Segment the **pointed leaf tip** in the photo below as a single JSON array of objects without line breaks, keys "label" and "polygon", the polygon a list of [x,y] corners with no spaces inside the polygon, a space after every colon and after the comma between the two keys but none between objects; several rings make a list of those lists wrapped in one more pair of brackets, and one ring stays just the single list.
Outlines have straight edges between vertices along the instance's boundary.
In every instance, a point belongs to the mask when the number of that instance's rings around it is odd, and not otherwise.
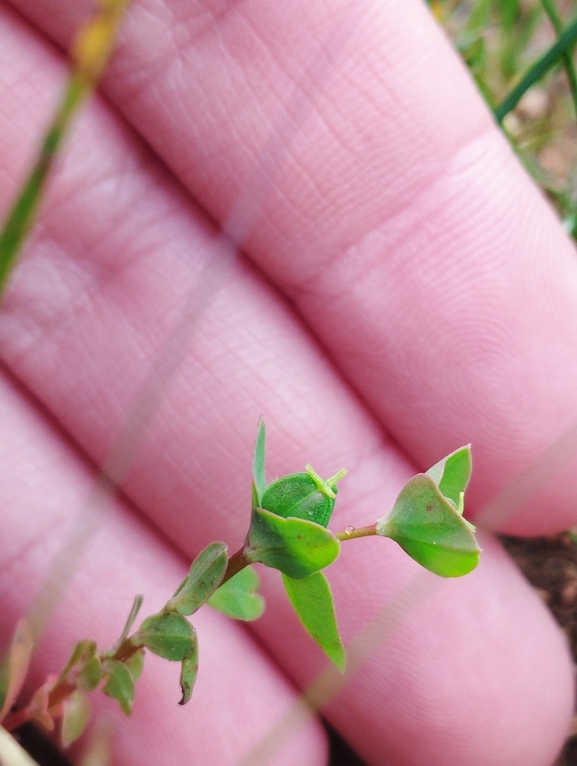
[{"label": "pointed leaf tip", "polygon": [[194,647],[190,654],[182,660],[180,679],[180,683],[182,695],[179,705],[184,705],[190,700],[197,676],[198,670],[198,643],[195,642]]},{"label": "pointed leaf tip", "polygon": [[263,418],[261,417],[258,424],[257,431],[257,435],[254,447],[252,469],[253,479],[253,507],[260,507],[262,503],[262,497],[267,487],[265,467],[265,445],[266,433],[265,424]]},{"label": "pointed leaf tip", "polygon": [[461,496],[465,491],[468,484],[472,469],[471,450],[470,443],[456,450],[437,463],[426,472],[438,486],[441,493],[452,501],[457,509],[461,506]]},{"label": "pointed leaf tip", "polygon": [[120,637],[120,641],[124,640],[128,635],[136,618],[141,607],[143,602],[143,595],[139,594],[134,597],[132,606],[126,622]]},{"label": "pointed leaf tip", "polygon": [[337,624],[333,598],[328,581],[322,572],[316,572],[305,578],[294,579],[282,574],[283,580],[287,594],[300,620],[309,634],[341,672],[345,672],[346,654],[342,643]]}]

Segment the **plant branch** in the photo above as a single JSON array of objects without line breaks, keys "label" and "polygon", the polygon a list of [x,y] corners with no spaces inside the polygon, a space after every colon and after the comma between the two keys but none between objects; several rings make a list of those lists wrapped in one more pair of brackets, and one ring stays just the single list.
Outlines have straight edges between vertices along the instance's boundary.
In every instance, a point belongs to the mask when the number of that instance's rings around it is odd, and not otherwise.
[{"label": "plant branch", "polygon": [[236,575],[239,572],[247,566],[249,566],[251,562],[247,560],[244,554],[244,546],[236,552],[229,558],[227,568],[219,587]]},{"label": "plant branch", "polygon": [[349,527],[343,531],[335,533],[335,536],[341,541],[377,535],[376,526],[376,521],[374,524],[359,528]]}]

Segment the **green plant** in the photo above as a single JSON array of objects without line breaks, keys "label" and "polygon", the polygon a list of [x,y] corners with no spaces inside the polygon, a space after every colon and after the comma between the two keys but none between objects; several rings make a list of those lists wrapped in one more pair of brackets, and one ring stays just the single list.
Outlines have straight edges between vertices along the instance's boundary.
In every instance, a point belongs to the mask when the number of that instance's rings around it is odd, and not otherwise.
[{"label": "green plant", "polygon": [[[230,557],[225,543],[210,543],[193,562],[188,576],[160,612],[146,618],[137,631],[129,635],[142,601],[137,598],[121,637],[112,647],[99,651],[91,640],[79,641],[61,675],[47,680],[26,706],[5,719],[10,729],[27,716],[50,727],[61,716],[63,741],[66,745],[79,735],[88,713],[86,693],[98,686],[117,700],[125,713],[131,710],[135,682],[141,672],[145,649],[169,660],[181,663],[182,703],[190,697],[197,671],[197,637],[188,620],[205,602],[237,619],[255,619],[264,606],[258,591],[258,578],[251,564],[260,563],[280,570],[288,596],[304,625],[334,664],[343,669],[346,657],[339,634],[331,591],[323,570],[337,557],[342,543],[365,536],[389,536],[422,565],[443,576],[460,576],[474,567],[480,553],[472,535],[473,528],[462,518],[463,496],[470,469],[470,455],[467,447],[455,452],[425,473],[414,477],[403,489],[391,512],[376,522],[365,527],[332,533],[327,530],[342,471],[324,481],[309,465],[305,471],[267,482],[264,469],[264,425],[260,424],[255,451],[252,517],[244,546]],[[24,624],[16,632],[11,664],[16,669],[7,674],[5,706],[14,698],[24,667],[23,659],[32,643]],[[522,50],[504,57],[502,68],[513,76],[522,58]],[[556,43],[555,62],[567,50],[567,35],[561,47]],[[496,115],[509,111],[505,99]],[[13,220],[23,220],[18,209]],[[33,203],[37,204],[41,191],[40,187]],[[59,128],[59,143],[65,128]],[[51,164],[41,159],[40,166]]]},{"label": "green plant", "polygon": [[265,471],[265,425],[259,422],[253,460],[252,507],[249,527],[242,547],[229,557],[225,542],[212,542],[195,558],[185,579],[160,611],[145,618],[135,632],[130,634],[144,598],[137,595],[119,639],[109,648],[99,651],[95,642],[86,638],[76,643],[62,672],[49,676],[22,708],[11,710],[24,682],[33,647],[32,633],[24,619],[18,625],[3,670],[0,686],[0,721],[9,732],[30,719],[52,731],[61,718],[61,741],[66,747],[79,737],[89,720],[90,705],[86,694],[100,687],[105,694],[118,700],[123,713],[130,715],[134,701],[135,685],[143,670],[146,650],[172,662],[180,662],[181,705],[190,700],[197,674],[199,657],[196,631],[187,619],[206,604],[238,620],[255,620],[264,610],[264,600],[257,591],[259,580],[252,566],[259,563],[281,572],[286,592],[302,624],[338,669],[344,672],[346,657],[338,629],[331,589],[322,571],[337,559],[342,542],[377,535],[395,540],[416,562],[442,577],[463,576],[476,567],[480,553],[473,526],[463,518],[464,494],[471,471],[470,447],[461,447],[424,473],[414,476],[402,489],[391,511],[369,526],[333,533],[326,528],[334,509],[338,481],[346,475],[344,469],[325,481],[308,464],[305,472],[290,474],[267,483]]}]

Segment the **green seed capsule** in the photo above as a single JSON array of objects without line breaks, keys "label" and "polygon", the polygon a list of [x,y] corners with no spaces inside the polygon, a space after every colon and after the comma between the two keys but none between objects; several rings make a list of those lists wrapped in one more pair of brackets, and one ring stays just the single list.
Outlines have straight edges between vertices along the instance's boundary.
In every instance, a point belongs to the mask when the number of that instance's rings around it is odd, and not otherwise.
[{"label": "green seed capsule", "polygon": [[292,474],[279,478],[268,485],[262,497],[262,508],[285,518],[294,517],[315,522],[323,527],[327,526],[334,508],[336,493],[336,481],[342,477],[342,472],[326,481],[321,478],[311,467],[307,465],[307,472]]}]

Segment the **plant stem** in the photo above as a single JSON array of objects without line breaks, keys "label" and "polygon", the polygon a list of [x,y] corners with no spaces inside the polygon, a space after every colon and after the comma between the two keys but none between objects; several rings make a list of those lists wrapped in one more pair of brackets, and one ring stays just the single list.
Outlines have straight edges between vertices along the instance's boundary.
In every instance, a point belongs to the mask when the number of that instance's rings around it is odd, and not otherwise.
[{"label": "plant stem", "polygon": [[[37,717],[37,710],[34,704],[34,696],[31,702],[22,708],[11,713],[4,719],[2,726],[8,731],[12,731],[28,721]],[[58,682],[48,694],[48,701],[46,705],[46,710],[49,713],[52,708],[61,703],[71,695],[77,688],[75,684],[72,684],[65,680]]]},{"label": "plant stem", "polygon": [[244,546],[236,552],[229,558],[227,568],[219,587],[229,580],[239,572],[251,563],[251,562],[247,560],[244,554]]},{"label": "plant stem", "polygon": [[374,524],[359,528],[349,527],[342,532],[335,533],[335,536],[341,541],[343,541],[357,538],[377,535],[376,526],[376,521]]},{"label": "plant stem", "polygon": [[114,653],[111,655],[103,657],[101,654],[101,659],[106,659],[117,660],[124,663],[138,651],[144,647],[143,643],[134,640],[134,638],[139,633],[137,632],[131,637],[125,638],[120,644]]}]

